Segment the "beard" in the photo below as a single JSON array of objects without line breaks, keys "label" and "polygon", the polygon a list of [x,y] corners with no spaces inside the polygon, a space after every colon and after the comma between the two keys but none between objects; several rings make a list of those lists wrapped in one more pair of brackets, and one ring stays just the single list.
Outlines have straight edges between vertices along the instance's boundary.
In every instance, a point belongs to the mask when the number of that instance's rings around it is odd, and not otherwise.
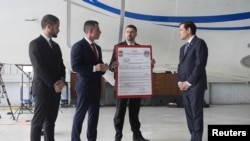
[{"label": "beard", "polygon": [[127,41],[132,41],[130,42],[134,41],[134,37],[130,36],[128,36],[127,39]]},{"label": "beard", "polygon": [[52,37],[56,38],[57,36],[57,34],[53,33],[55,34],[51,34],[51,38]]},{"label": "beard", "polygon": [[58,37],[57,36],[57,33],[52,30],[50,32],[50,36],[54,38]]}]

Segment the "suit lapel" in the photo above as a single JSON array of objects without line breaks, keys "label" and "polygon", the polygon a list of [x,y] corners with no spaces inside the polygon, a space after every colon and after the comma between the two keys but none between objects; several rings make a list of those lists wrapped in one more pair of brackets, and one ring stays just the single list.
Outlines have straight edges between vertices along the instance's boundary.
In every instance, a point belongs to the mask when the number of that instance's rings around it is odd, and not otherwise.
[{"label": "suit lapel", "polygon": [[196,41],[197,37],[195,36],[191,41],[189,44],[188,49],[187,48],[186,52],[184,56],[184,50],[185,46],[184,44],[181,51],[182,55],[182,60],[181,58],[182,62],[186,57],[187,56],[190,54],[190,51],[191,53],[194,48],[194,45]]},{"label": "suit lapel", "polygon": [[[42,45],[44,49],[46,49],[49,54],[50,52],[53,56],[53,52],[51,47],[46,39],[41,35],[40,36],[40,40],[42,41],[43,45]],[[54,43],[53,42],[53,44],[54,44]]]}]

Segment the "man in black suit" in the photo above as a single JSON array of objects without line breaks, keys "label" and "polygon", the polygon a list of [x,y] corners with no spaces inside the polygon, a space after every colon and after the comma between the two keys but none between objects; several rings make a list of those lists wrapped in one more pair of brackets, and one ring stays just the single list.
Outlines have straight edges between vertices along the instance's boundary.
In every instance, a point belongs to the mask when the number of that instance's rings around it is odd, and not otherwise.
[{"label": "man in black suit", "polygon": [[71,138],[72,141],[81,141],[80,136],[82,129],[82,125],[87,111],[88,113],[88,118],[87,137],[88,141],[96,141],[97,135],[97,128],[99,117],[99,110],[101,90],[101,78],[108,68],[108,65],[103,63],[101,47],[94,42],[94,40],[99,39],[100,33],[99,25],[97,21],[90,20],[85,22],[83,29],[85,33],[85,37],[81,40],[75,43],[72,48],[71,53],[71,62],[72,70],[77,73],[76,87],[77,99],[77,104],[76,111],[74,117]]},{"label": "man in black suit", "polygon": [[180,48],[180,52],[178,68],[178,86],[183,93],[183,102],[185,110],[188,128],[191,135],[191,141],[201,141],[203,133],[203,113],[204,93],[207,88],[207,84],[206,67],[208,55],[208,49],[206,44],[204,40],[196,36],[196,25],[191,21],[190,21],[180,23],[179,31],[181,40],[185,40],[188,42]]},{"label": "man in black suit", "polygon": [[[131,127],[131,129],[133,133],[133,141],[149,141],[149,140],[144,138],[141,133],[140,128],[141,125],[139,119],[139,114],[141,102],[141,98],[117,98],[116,103],[116,112],[114,118],[114,125],[116,132],[115,137],[115,141],[121,141],[122,136],[123,136],[122,132],[123,128],[125,115],[126,111],[127,104],[128,104],[129,112],[129,119]],[[116,52],[116,46],[123,45],[140,45],[135,42],[135,39],[137,35],[137,28],[133,25],[127,25],[125,29],[125,36],[126,40],[114,46],[112,57],[109,66],[109,70],[113,72],[116,70],[119,64],[116,60],[116,56],[115,58]],[[154,65],[155,61],[156,60],[152,59],[152,65]]]},{"label": "man in black suit", "polygon": [[31,125],[31,129],[30,140],[33,141],[40,141],[42,127],[44,127],[44,139],[47,141],[54,141],[54,133],[55,123],[57,118],[60,102],[61,92],[64,86],[65,78],[65,67],[63,63],[62,54],[59,45],[55,42],[50,39],[57,37],[59,30],[59,24],[60,24],[59,20],[56,16],[52,15],[45,15],[41,21],[42,31],[41,35],[37,38],[31,41],[29,45],[29,52],[30,60],[32,64],[34,72],[34,76],[33,80],[32,91],[35,101],[35,105],[34,114]]}]

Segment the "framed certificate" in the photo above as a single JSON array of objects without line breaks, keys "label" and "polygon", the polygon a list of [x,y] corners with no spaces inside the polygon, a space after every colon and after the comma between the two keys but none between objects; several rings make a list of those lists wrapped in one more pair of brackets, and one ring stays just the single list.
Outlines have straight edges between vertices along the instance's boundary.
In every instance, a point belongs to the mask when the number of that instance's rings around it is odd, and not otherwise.
[{"label": "framed certificate", "polygon": [[151,63],[152,53],[152,49],[150,45],[141,45],[129,46],[123,45],[125,46],[117,46],[116,49],[116,60],[118,61],[119,65],[115,75],[116,79],[115,84],[116,82],[116,96],[119,98],[139,98],[150,97],[153,95],[152,88],[152,67]]}]

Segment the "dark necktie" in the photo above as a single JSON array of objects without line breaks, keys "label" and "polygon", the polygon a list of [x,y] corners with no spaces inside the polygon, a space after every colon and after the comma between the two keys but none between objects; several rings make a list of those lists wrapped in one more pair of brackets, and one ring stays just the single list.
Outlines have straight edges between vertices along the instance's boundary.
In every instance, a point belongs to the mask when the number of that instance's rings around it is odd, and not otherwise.
[{"label": "dark necktie", "polygon": [[53,50],[53,42],[51,38],[49,41],[50,48],[51,47]]},{"label": "dark necktie", "polygon": [[186,53],[189,45],[188,41],[185,45],[184,52],[184,56]]},{"label": "dark necktie", "polygon": [[52,50],[53,54],[56,54],[56,50],[53,42],[51,38],[49,41],[50,46]]},{"label": "dark necktie", "polygon": [[98,60],[98,57],[96,47],[94,43],[92,43],[91,46],[96,60]]}]

